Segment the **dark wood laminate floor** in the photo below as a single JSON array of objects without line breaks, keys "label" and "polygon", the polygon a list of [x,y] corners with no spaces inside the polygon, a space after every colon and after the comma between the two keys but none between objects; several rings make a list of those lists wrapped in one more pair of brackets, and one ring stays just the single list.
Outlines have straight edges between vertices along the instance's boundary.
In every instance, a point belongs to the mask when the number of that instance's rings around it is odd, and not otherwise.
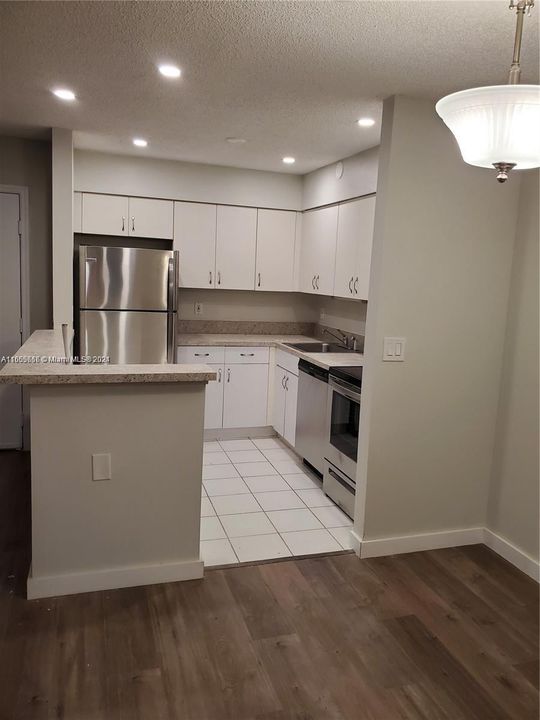
[{"label": "dark wood laminate floor", "polygon": [[55,718],[78,720],[534,720],[538,719],[538,585],[481,545],[362,561],[350,554],[208,571],[205,580],[105,592],[40,601],[26,601],[23,596],[29,557],[29,462],[22,454],[4,452],[0,454],[0,720],[37,720]]}]

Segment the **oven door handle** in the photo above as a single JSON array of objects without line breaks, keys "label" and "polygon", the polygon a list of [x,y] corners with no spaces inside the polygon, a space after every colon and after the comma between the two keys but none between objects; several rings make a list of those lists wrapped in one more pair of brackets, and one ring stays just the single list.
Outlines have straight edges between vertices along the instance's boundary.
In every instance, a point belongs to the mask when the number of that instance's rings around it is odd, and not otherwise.
[{"label": "oven door handle", "polygon": [[361,399],[361,394],[352,391],[346,388],[342,385],[333,379],[329,379],[328,383],[332,388],[336,392],[341,395],[355,402],[360,403]]}]

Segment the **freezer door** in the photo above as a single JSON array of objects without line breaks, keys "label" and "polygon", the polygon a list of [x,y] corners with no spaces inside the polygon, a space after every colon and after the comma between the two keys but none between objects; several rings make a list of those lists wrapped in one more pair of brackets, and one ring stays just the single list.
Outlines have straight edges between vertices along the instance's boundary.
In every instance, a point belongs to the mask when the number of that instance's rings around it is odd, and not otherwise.
[{"label": "freezer door", "polygon": [[172,311],[176,310],[177,279],[178,273],[177,252],[160,250],[128,248],[81,246],[79,256],[80,309],[137,310]]},{"label": "freezer door", "polygon": [[80,356],[108,356],[111,363],[160,364],[174,361],[171,357],[170,339],[172,334],[171,325],[174,321],[174,314],[163,312],[109,311],[82,310],[80,314]]}]

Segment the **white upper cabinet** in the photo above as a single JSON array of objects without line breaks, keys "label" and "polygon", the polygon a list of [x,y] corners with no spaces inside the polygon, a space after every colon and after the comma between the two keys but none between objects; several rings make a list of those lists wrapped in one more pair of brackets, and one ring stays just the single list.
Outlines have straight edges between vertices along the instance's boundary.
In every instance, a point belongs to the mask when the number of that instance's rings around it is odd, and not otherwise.
[{"label": "white upper cabinet", "polygon": [[82,232],[82,193],[78,192],[74,192],[73,197],[73,232],[78,233]]},{"label": "white upper cabinet", "polygon": [[82,232],[91,234],[144,237],[159,239],[173,239],[173,202],[168,200],[159,200],[144,198],[130,198],[122,196],[83,193],[82,200]]},{"label": "white upper cabinet", "polygon": [[333,295],[334,284],[338,207],[334,206],[305,212],[303,217],[302,236],[300,282],[300,291],[308,293],[326,295]]},{"label": "white upper cabinet", "polygon": [[179,287],[200,288],[214,288],[216,281],[215,265],[216,257],[216,219],[217,209],[215,205],[185,202],[174,202],[174,249],[179,251],[180,255],[179,272]]},{"label": "white upper cabinet", "polygon": [[297,212],[287,211],[258,209],[257,214],[256,273],[255,278],[255,289],[262,291],[279,291],[288,292],[294,290],[295,245]]},{"label": "white upper cabinet", "polygon": [[82,232],[87,233],[105,235],[128,235],[129,215],[129,199],[124,196],[105,195],[97,194],[83,193],[82,202]]},{"label": "white upper cabinet", "polygon": [[368,295],[375,206],[375,197],[371,196],[339,205],[334,295],[340,297],[367,300]]},{"label": "white upper cabinet", "polygon": [[216,260],[216,288],[223,289],[253,290],[255,285],[255,266],[257,219],[257,209],[251,208],[228,206],[217,206]]},{"label": "white upper cabinet", "polygon": [[168,200],[160,200],[144,198],[129,197],[129,223],[128,234],[132,236],[159,239],[173,239],[173,202]]}]

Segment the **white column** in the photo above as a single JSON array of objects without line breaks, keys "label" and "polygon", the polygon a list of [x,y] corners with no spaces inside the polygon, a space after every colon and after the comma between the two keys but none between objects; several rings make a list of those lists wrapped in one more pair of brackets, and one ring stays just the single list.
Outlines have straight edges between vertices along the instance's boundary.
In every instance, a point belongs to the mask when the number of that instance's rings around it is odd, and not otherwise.
[{"label": "white column", "polygon": [[55,328],[60,327],[62,323],[67,323],[72,327],[73,319],[73,212],[72,208],[73,198],[73,145],[72,130],[53,128],[52,133],[52,274],[53,296],[53,323]]}]

